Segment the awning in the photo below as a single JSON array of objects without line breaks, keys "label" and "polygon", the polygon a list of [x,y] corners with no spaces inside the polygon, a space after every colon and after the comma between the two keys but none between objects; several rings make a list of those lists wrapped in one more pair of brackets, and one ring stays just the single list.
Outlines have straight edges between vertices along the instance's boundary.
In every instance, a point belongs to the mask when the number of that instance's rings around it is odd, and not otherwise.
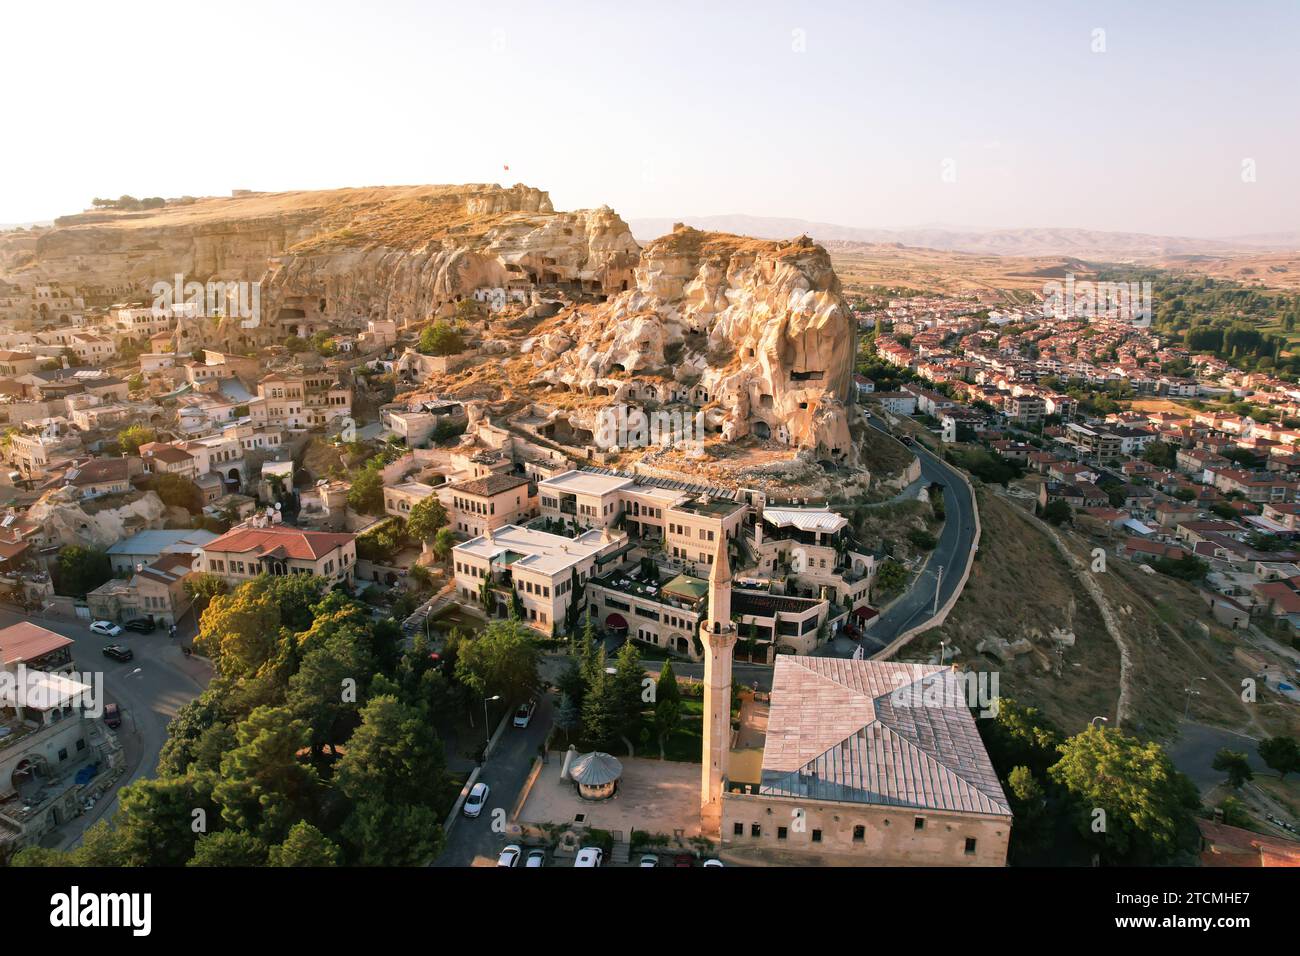
[{"label": "awning", "polygon": [[608,628],[621,628],[626,630],[628,625],[624,617],[617,613],[611,613],[606,619],[605,623]]}]

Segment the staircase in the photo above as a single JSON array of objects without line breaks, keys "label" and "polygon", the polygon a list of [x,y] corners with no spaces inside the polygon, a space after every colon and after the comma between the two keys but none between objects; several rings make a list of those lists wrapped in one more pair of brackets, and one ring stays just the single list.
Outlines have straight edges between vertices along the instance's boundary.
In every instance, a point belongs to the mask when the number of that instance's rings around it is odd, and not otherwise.
[{"label": "staircase", "polygon": [[630,843],[626,841],[619,841],[613,845],[610,859],[613,864],[619,864],[621,865],[630,863]]},{"label": "staircase", "polygon": [[448,584],[441,590],[427,601],[418,607],[403,621],[401,628],[405,636],[410,637],[425,627],[426,620],[433,614],[452,602],[455,594],[455,587],[454,582]]}]

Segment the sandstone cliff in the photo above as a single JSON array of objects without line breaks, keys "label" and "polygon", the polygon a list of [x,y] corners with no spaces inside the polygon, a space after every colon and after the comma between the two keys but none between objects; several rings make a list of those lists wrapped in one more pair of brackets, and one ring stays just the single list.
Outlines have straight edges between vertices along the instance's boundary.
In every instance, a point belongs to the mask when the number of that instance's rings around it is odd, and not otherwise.
[{"label": "sandstone cliff", "polygon": [[789,242],[763,241],[680,228],[646,246],[635,272],[635,286],[599,304],[586,305],[555,318],[524,346],[539,367],[538,378],[558,389],[664,403],[683,401],[704,408],[708,425],[729,441],[749,435],[808,450],[820,458],[843,460],[852,453],[846,410],[854,359],[854,325],[826,251],[805,237]]}]

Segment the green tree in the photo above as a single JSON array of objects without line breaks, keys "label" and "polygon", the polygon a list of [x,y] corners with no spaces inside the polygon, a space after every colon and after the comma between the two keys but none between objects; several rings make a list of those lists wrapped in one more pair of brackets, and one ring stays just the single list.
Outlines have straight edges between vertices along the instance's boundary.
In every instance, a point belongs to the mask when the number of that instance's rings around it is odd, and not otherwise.
[{"label": "green tree", "polygon": [[643,697],[643,683],[645,672],[636,645],[628,639],[619,650],[615,659],[615,672],[610,679],[613,716],[613,731],[622,738],[630,756],[634,755],[633,742],[639,737],[641,729],[641,717],[645,704]]},{"label": "green tree", "polygon": [[1048,503],[1042,510],[1042,516],[1044,520],[1056,526],[1073,522],[1073,513],[1068,503],[1063,499],[1056,499]]},{"label": "green tree", "polygon": [[464,343],[459,333],[445,322],[439,321],[423,329],[419,337],[418,349],[421,353],[438,356],[445,356],[457,354],[464,350]]},{"label": "green tree", "polygon": [[347,503],[355,512],[371,515],[382,515],[384,510],[383,489],[382,476],[376,461],[361,469],[353,475],[347,498]]},{"label": "green tree", "polygon": [[654,721],[660,752],[660,758],[664,760],[666,742],[681,724],[682,710],[680,690],[670,661],[665,661],[656,684],[656,693],[654,709]]},{"label": "green tree", "polygon": [[568,693],[561,692],[554,718],[555,726],[565,734],[565,742],[569,742],[570,734],[581,726],[581,711],[579,706]]},{"label": "green tree", "polygon": [[439,530],[447,526],[449,519],[446,509],[436,495],[431,494],[412,507],[407,519],[406,529],[409,536],[416,541],[425,542],[433,538]]},{"label": "green tree", "polygon": [[448,560],[456,543],[456,538],[454,533],[449,527],[439,528],[434,538],[431,549],[436,559],[444,562]]},{"label": "green tree", "polygon": [[1238,789],[1246,782],[1253,778],[1253,773],[1249,765],[1247,755],[1242,752],[1233,751],[1227,748],[1221,748],[1216,753],[1211,765],[1213,769],[1227,774],[1229,783],[1234,789]]},{"label": "green tree", "polygon": [[606,654],[603,644],[594,654],[595,667],[584,675],[587,688],[582,708],[584,735],[593,745],[602,749],[608,749],[619,730],[618,719],[618,708],[613,677],[605,672]]},{"label": "green tree", "polygon": [[196,843],[193,856],[186,865],[190,867],[246,867],[261,866],[266,863],[267,851],[265,843],[250,833],[236,830],[224,830],[202,836]]},{"label": "green tree", "polygon": [[222,758],[219,781],[214,790],[214,797],[221,806],[223,819],[231,825],[270,842],[281,842],[292,823],[310,813],[319,787],[316,771],[299,761],[299,753],[310,741],[309,729],[304,721],[295,720],[287,707],[259,706],[236,728],[236,746]]},{"label": "green tree", "polygon": [[878,597],[892,595],[901,591],[907,582],[908,574],[905,568],[899,563],[891,559],[885,559],[877,568],[874,585],[875,592]]},{"label": "green tree", "polygon": [[1258,746],[1259,755],[1266,765],[1278,773],[1284,779],[1287,774],[1300,771],[1300,745],[1294,737],[1279,737],[1264,739]]},{"label": "green tree", "polygon": [[1195,786],[1182,774],[1176,771],[1164,750],[1155,742],[1145,743],[1116,730],[1092,727],[1066,740],[1060,747],[1061,760],[1048,771],[1051,779],[1063,787],[1071,799],[1079,833],[1107,863],[1150,864],[1170,862],[1194,848],[1198,838],[1193,815],[1200,802]]},{"label": "green tree", "polygon": [[119,431],[117,438],[119,445],[123,452],[129,455],[138,455],[141,445],[157,441],[157,432],[152,428],[142,424],[133,424]]},{"label": "green tree", "polygon": [[537,684],[538,649],[528,632],[528,628],[516,619],[491,621],[478,638],[461,645],[455,667],[456,679],[481,697],[499,694],[507,701],[517,700],[532,692]]},{"label": "green tree", "polygon": [[228,593],[229,587],[224,579],[207,571],[188,576],[185,580],[184,589],[187,595],[194,601],[196,614],[201,615],[208,606],[213,598]]},{"label": "green tree", "polygon": [[103,551],[78,545],[67,545],[59,551],[54,583],[59,594],[80,598],[109,580],[111,576],[111,565],[107,554]]},{"label": "green tree", "polygon": [[267,865],[275,867],[335,867],[341,863],[341,854],[338,846],[313,825],[304,821],[299,821],[290,830],[284,842],[270,848],[267,859]]}]

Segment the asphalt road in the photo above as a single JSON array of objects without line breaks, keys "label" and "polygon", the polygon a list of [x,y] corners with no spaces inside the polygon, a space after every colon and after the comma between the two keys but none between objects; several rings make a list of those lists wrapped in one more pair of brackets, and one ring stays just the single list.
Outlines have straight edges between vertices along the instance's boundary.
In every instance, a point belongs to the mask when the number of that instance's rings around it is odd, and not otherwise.
[{"label": "asphalt road", "polygon": [[[124,720],[117,732],[122,742],[129,770],[118,786],[155,773],[160,749],[166,738],[166,727],[179,708],[197,696],[211,677],[209,666],[196,659],[184,657],[180,649],[181,637],[170,639],[165,628],[148,635],[126,631],[112,639],[88,631],[88,622],[37,615],[28,615],[6,609],[0,610],[0,628],[26,620],[73,639],[73,666],[77,672],[102,672],[105,700],[120,704]],[[115,811],[118,793],[115,789],[109,799],[50,835],[43,845],[61,848],[75,846],[87,826]],[[102,656],[102,647],[115,642],[130,647],[136,656],[125,664]]]},{"label": "asphalt road", "polygon": [[469,867],[480,857],[495,862],[500,850],[507,842],[503,828],[506,823],[551,725],[554,702],[550,694],[539,696],[539,703],[528,728],[518,729],[508,724],[478,779],[489,786],[490,792],[486,807],[477,818],[459,817],[447,839],[443,854],[432,865],[440,867]]},{"label": "asphalt road", "polygon": [[[970,558],[970,546],[974,532],[975,505],[971,491],[954,469],[918,444],[908,446],[920,459],[922,475],[926,485],[936,481],[944,485],[945,519],[937,544],[907,592],[893,603],[867,631],[863,641],[865,652],[870,655],[880,651],[902,633],[932,617],[936,607],[941,607],[956,590]],[[869,423],[879,431],[890,434],[874,416]],[[937,604],[935,600],[936,584],[939,592]],[[832,652],[833,656],[843,656],[838,652]]]}]

